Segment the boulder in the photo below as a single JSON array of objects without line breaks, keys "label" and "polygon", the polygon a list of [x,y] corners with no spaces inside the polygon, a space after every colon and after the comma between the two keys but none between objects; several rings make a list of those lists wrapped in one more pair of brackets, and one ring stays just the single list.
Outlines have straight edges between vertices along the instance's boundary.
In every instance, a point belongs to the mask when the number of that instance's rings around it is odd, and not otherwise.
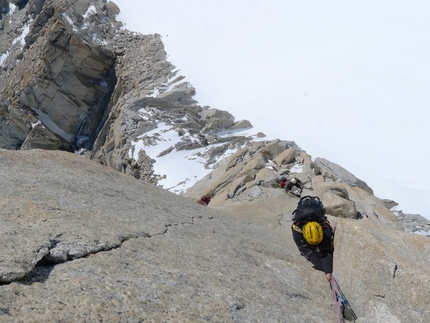
[{"label": "boulder", "polygon": [[283,165],[291,163],[296,157],[296,149],[293,147],[292,147],[285,150],[281,153],[273,160],[275,164],[279,167]]},{"label": "boulder", "polygon": [[348,195],[346,190],[342,190],[338,188],[334,189],[331,189],[325,192],[323,196],[322,201],[327,214],[339,217],[352,218],[357,218],[357,210],[353,201],[349,200]]},{"label": "boulder", "polygon": [[63,140],[54,134],[42,125],[40,124],[36,124],[27,136],[24,142],[21,147],[21,150],[39,149],[52,150],[64,150],[71,151],[73,150],[71,146],[67,141]]},{"label": "boulder", "polygon": [[275,181],[275,179],[279,178],[278,174],[273,171],[272,169],[268,168],[264,168],[259,170],[255,178],[255,182],[258,183],[270,183]]},{"label": "boulder", "polygon": [[261,153],[265,155],[268,159],[273,159],[286,150],[285,148],[285,144],[283,143],[279,140],[275,140],[266,144],[262,150],[261,148]]}]

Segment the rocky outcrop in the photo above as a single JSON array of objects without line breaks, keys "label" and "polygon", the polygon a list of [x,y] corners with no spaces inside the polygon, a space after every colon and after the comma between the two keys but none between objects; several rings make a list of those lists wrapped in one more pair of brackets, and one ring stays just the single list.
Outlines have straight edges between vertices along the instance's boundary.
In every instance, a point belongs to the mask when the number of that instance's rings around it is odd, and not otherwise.
[{"label": "rocky outcrop", "polygon": [[235,153],[214,165],[212,173],[203,178],[185,192],[184,196],[194,198],[203,195],[212,195],[210,206],[222,209],[236,203],[241,205],[242,201],[259,200],[272,196],[278,196],[284,190],[279,190],[278,180],[282,175],[298,177],[304,184],[303,196],[309,195],[318,196],[324,204],[327,214],[337,217],[356,219],[366,218],[377,223],[382,223],[389,227],[397,228],[401,227],[408,232],[414,232],[426,235],[430,233],[427,221],[423,217],[417,222],[412,220],[412,215],[405,217],[390,210],[394,204],[382,200],[374,196],[370,187],[364,182],[340,166],[320,158],[313,161],[312,157],[295,144],[291,142],[286,143],[280,140],[268,141],[249,142]]},{"label": "rocky outcrop", "polygon": [[[55,142],[58,138],[75,149],[90,148],[101,122],[115,84],[114,62],[115,56],[111,48],[102,45],[113,37],[113,26],[115,10],[102,1],[30,1],[21,8],[10,12],[2,19],[3,29],[7,31],[24,29],[21,34],[22,41],[18,44],[10,37],[2,40],[2,47],[11,47],[6,53],[8,57],[3,60],[3,71],[0,77],[1,83],[0,94],[5,98],[0,123],[2,136],[0,142],[2,148],[19,149],[25,140],[28,148],[32,146],[31,142],[34,137],[28,135],[32,130],[31,118],[37,118],[51,134],[45,138],[55,137],[53,145],[58,146]],[[94,17],[102,16],[104,23]]]},{"label": "rocky outcrop", "polygon": [[363,181],[357,178],[352,174],[341,166],[327,160],[323,158],[316,158],[314,162],[315,166],[319,173],[320,173],[326,178],[328,178],[335,182],[343,182],[347,184],[352,187],[359,187],[363,189],[373,195],[373,190]]},{"label": "rocky outcrop", "polygon": [[397,219],[402,227],[405,231],[422,235],[430,238],[430,221],[418,214],[405,214],[401,211],[395,211],[393,212],[397,217]]}]

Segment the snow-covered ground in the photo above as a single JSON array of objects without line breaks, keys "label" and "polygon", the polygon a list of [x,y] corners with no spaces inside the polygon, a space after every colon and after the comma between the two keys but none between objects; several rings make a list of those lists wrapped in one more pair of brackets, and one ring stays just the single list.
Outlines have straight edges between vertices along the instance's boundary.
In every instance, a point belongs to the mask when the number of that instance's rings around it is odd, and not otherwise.
[{"label": "snow-covered ground", "polygon": [[[418,213],[430,220],[430,168],[426,165],[430,158],[427,141],[430,136],[430,46],[430,21],[427,14],[430,10],[430,2],[418,1],[414,2],[377,0],[367,2],[271,0],[264,1],[246,0],[186,0],[178,1],[156,0],[113,0],[122,9],[118,19],[126,23],[125,28],[146,34],[157,33],[161,35],[170,60],[196,89],[198,103],[231,112],[237,119],[248,119],[254,126],[255,132],[262,131],[271,139],[293,140],[315,158],[323,157],[344,167],[372,187],[378,197],[392,199],[400,203],[398,209],[408,213]],[[176,165],[175,172],[186,170]]]}]

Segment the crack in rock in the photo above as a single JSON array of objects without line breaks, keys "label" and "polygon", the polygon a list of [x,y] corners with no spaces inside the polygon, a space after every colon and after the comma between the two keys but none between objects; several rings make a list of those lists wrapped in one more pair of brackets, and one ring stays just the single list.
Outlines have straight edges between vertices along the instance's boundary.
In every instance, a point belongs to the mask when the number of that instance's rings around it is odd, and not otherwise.
[{"label": "crack in rock", "polygon": [[31,263],[32,269],[22,276],[11,280],[7,282],[0,282],[0,285],[7,285],[15,281],[23,284],[30,285],[36,282],[43,283],[49,276],[50,272],[54,269],[56,265],[77,259],[89,257],[90,255],[99,253],[100,252],[107,252],[116,249],[121,248],[122,244],[132,239],[143,238],[149,238],[166,234],[171,226],[194,225],[194,221],[195,217],[191,217],[191,222],[185,222],[174,224],[165,224],[165,229],[162,231],[157,233],[151,234],[144,232],[140,234],[132,234],[118,237],[119,242],[100,244],[99,240],[93,240],[98,244],[94,246],[85,243],[77,244],[66,244],[62,241],[58,239],[62,234],[58,235],[48,243],[42,246],[37,250],[36,255]]},{"label": "crack in rock", "polygon": [[374,294],[375,297],[381,298],[385,298],[386,297],[384,293],[384,295]]},{"label": "crack in rock", "polygon": [[394,279],[396,275],[396,273],[398,269],[398,267],[396,263],[393,269],[392,278]]}]

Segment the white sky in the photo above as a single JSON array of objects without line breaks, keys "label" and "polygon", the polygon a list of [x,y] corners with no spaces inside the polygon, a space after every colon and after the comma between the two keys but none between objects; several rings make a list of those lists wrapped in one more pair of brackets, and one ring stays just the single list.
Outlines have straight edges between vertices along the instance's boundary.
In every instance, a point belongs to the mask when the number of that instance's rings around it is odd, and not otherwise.
[{"label": "white sky", "polygon": [[340,0],[317,1],[265,0],[188,0],[178,1],[156,0],[113,0],[122,10],[118,18],[126,23],[126,28],[146,34],[157,33],[161,35],[170,60],[196,89],[198,103],[231,112],[237,120],[248,119],[257,131],[262,131],[271,139],[293,140],[315,158],[323,157],[344,167],[372,187],[378,197],[392,199],[400,203],[399,209],[409,213],[419,213],[430,220],[430,169],[427,164],[430,160],[427,141],[430,136],[430,38],[429,1],[378,0],[355,2]]}]

